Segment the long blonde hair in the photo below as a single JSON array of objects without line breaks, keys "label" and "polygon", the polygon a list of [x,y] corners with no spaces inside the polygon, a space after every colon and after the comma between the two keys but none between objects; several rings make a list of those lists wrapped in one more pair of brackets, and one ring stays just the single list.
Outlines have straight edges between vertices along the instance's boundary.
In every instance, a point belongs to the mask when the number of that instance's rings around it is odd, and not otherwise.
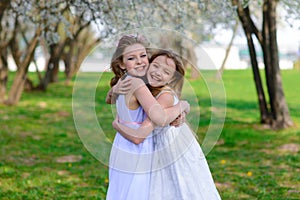
[{"label": "long blonde hair", "polygon": [[180,97],[184,81],[185,70],[184,67],[181,57],[177,54],[171,50],[159,50],[155,52],[154,52],[151,57],[149,61],[150,63],[156,58],[160,56],[165,56],[173,60],[176,66],[176,71],[174,74],[174,76],[171,82],[170,81],[167,85],[160,87],[153,87],[148,84],[148,86],[153,96],[155,96],[159,94],[162,90],[170,90],[174,91],[177,96]]},{"label": "long blonde hair", "polygon": [[116,49],[111,60],[111,62],[110,66],[115,76],[111,79],[110,84],[111,87],[115,85],[118,81],[125,73],[126,70],[120,68],[120,65],[123,64],[123,54],[126,47],[127,49],[127,47],[138,43],[139,44],[143,45],[145,47],[146,51],[150,44],[148,40],[143,35],[139,34],[128,34],[130,35],[125,35],[121,37],[119,41]]}]

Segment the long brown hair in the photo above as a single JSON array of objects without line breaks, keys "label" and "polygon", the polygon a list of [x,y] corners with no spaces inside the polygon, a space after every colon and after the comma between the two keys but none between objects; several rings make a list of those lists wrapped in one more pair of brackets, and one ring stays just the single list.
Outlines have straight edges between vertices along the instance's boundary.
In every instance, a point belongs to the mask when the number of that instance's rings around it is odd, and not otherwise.
[{"label": "long brown hair", "polygon": [[182,60],[180,56],[173,51],[172,50],[168,50],[162,49],[163,50],[159,50],[153,53],[149,61],[150,64],[155,58],[156,58],[160,56],[165,56],[173,60],[176,66],[176,71],[174,74],[173,80],[166,85],[167,86],[157,87],[151,87],[148,83],[148,86],[153,96],[155,96],[161,92],[159,91],[166,90],[170,90],[174,91],[177,96],[180,98],[183,85],[185,72],[184,66]]},{"label": "long brown hair", "polygon": [[121,37],[119,41],[116,49],[111,60],[111,62],[110,66],[115,76],[111,79],[110,84],[111,87],[115,85],[118,81],[125,73],[126,70],[120,68],[120,66],[123,62],[123,54],[126,47],[133,45],[138,43],[139,44],[143,45],[146,49],[147,51],[147,46],[148,48],[150,44],[149,42],[143,35],[139,34],[128,34],[130,35],[125,35]]}]

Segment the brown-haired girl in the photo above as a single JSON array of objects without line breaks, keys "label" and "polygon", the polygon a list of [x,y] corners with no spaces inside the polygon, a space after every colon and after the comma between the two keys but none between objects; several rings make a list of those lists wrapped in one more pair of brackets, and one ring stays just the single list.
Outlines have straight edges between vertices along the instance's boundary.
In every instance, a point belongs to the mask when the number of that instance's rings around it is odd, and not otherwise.
[{"label": "brown-haired girl", "polygon": [[[144,37],[137,35],[126,35],[120,39],[118,45],[111,62],[111,66],[115,76],[111,81],[112,87],[124,76],[125,81],[130,78],[131,82],[128,94],[119,95],[116,99],[116,107],[118,118],[121,124],[127,127],[138,128],[144,120],[146,116],[156,125],[163,126],[173,121],[181,112],[189,110],[189,104],[185,101],[181,101],[176,105],[165,110],[153,96],[145,84],[143,80],[139,78],[144,76],[148,70],[149,64]],[[151,161],[150,157],[153,149],[153,144],[152,137],[148,137],[138,144],[131,142],[119,133],[117,133],[114,140],[110,156],[109,167],[109,185],[107,195],[107,200],[144,200],[148,199],[150,186],[150,173]],[[142,155],[150,155],[145,157]]]}]

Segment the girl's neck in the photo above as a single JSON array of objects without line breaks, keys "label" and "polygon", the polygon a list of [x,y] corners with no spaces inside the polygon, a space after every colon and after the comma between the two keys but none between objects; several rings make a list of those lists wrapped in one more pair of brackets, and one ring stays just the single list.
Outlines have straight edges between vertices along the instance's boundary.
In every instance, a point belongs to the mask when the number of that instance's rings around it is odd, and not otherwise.
[{"label": "girl's neck", "polygon": [[149,84],[146,84],[148,88],[149,89],[153,96],[157,96],[162,90],[168,90],[172,91],[171,88],[170,88],[167,86],[153,87]]}]

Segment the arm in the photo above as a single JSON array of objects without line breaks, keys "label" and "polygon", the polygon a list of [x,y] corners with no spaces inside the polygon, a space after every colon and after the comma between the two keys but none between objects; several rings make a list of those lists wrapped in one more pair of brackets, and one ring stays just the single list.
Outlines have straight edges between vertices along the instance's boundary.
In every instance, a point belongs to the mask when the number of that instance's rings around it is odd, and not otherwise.
[{"label": "arm", "polygon": [[154,124],[151,122],[149,118],[148,118],[145,120],[144,121],[138,129],[134,129],[122,124],[118,122],[118,118],[116,118],[112,123],[115,130],[116,130],[124,137],[135,144],[139,144],[143,142],[146,137],[151,133],[154,128]]},{"label": "arm", "polygon": [[114,86],[111,88],[110,88],[109,92],[107,94],[106,99],[106,103],[109,104],[115,104],[116,102],[116,97],[117,97],[116,93],[113,92]]},{"label": "arm", "polygon": [[134,95],[137,99],[140,104],[143,108],[147,115],[156,125],[160,126],[164,126],[175,120],[183,111],[189,112],[189,104],[185,101],[181,101],[177,104],[164,110],[163,104],[161,106],[160,102],[163,103],[171,100],[173,104],[173,95],[170,94],[168,95],[163,94],[158,98],[162,100],[161,101],[159,102],[154,98],[142,80],[138,79],[134,79],[134,81],[132,81],[132,86],[133,86],[132,90]]},{"label": "arm", "polygon": [[[133,129],[129,127],[118,122],[118,119],[116,118],[113,123],[113,126],[121,135],[135,144],[139,144],[144,141],[145,138],[151,133],[154,128],[154,125],[149,118],[146,119],[138,129]],[[158,101],[163,108],[168,109],[172,107],[174,102],[173,95],[169,93],[165,93],[161,95],[160,95],[158,99]]]},{"label": "arm", "polygon": [[119,80],[116,85],[115,85],[111,88],[107,94],[106,99],[106,103],[109,104],[115,104],[116,102],[116,100],[119,94],[127,94],[129,92],[131,85],[131,78],[126,78],[128,79],[119,79]]}]

